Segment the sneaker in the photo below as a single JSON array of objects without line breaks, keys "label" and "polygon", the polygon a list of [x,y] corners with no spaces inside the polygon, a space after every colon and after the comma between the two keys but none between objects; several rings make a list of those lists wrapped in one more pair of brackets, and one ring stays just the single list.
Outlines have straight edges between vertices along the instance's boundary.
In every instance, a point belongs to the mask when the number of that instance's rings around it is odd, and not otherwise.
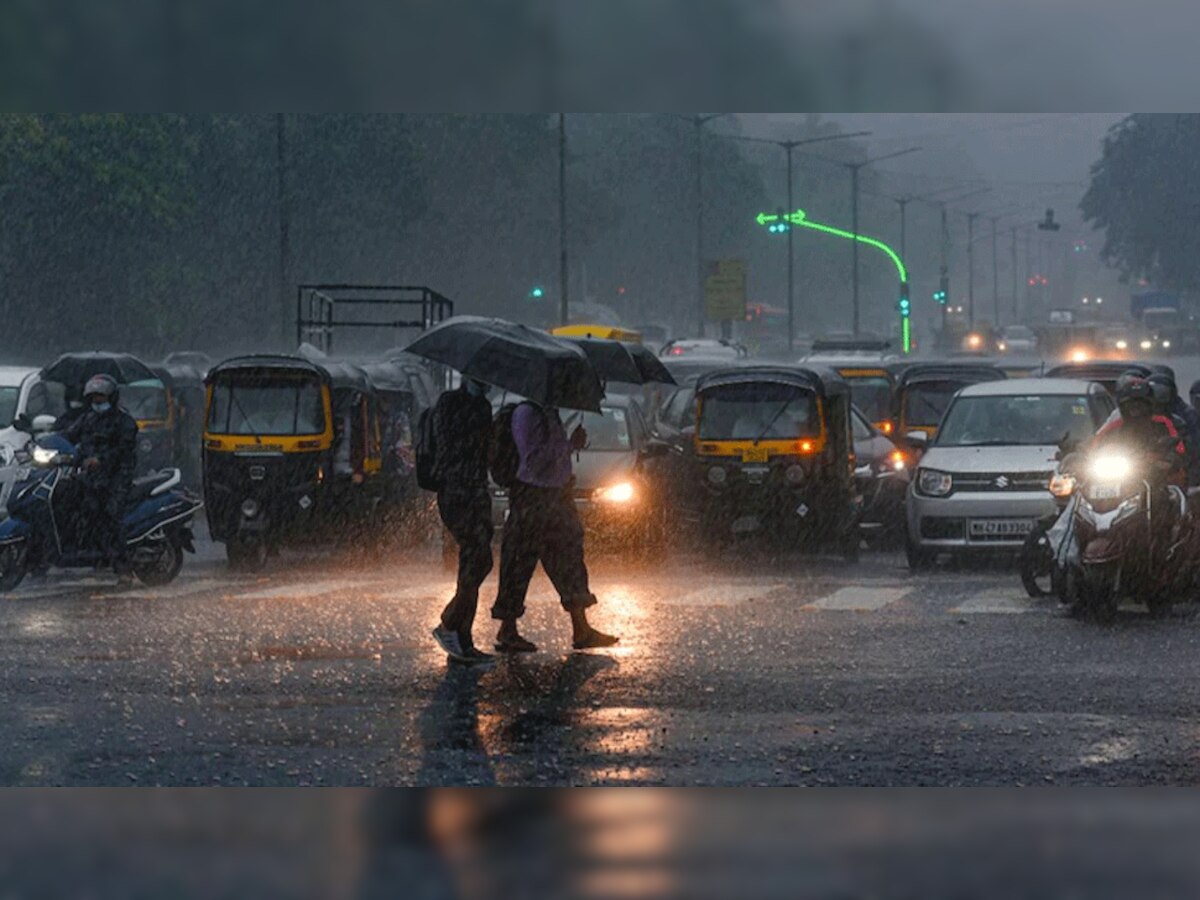
[{"label": "sneaker", "polygon": [[467,649],[466,654],[474,664],[485,664],[495,662],[496,658],[494,655],[483,651],[473,646]]},{"label": "sneaker", "polygon": [[473,661],[462,645],[460,638],[457,632],[439,625],[433,629],[432,634],[439,645],[451,659],[461,662],[469,662]]}]

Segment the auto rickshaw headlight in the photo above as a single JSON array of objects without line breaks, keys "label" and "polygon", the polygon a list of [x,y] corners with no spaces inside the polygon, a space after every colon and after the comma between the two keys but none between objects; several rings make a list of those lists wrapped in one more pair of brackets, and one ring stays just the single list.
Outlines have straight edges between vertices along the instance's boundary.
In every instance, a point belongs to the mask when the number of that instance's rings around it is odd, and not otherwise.
[{"label": "auto rickshaw headlight", "polygon": [[600,490],[596,494],[596,499],[602,502],[621,505],[630,503],[636,499],[636,491],[633,484],[629,482],[621,482]]},{"label": "auto rickshaw headlight", "polygon": [[801,483],[804,479],[806,474],[803,467],[797,464],[794,464],[787,467],[784,474],[787,481],[791,484],[795,485]]},{"label": "auto rickshaw headlight", "polygon": [[254,498],[246,498],[241,505],[241,511],[243,516],[249,520],[257,516],[260,508],[259,504]]},{"label": "auto rickshaw headlight", "polygon": [[709,468],[707,474],[707,478],[710,483],[714,485],[721,485],[725,483],[727,478],[727,473],[723,466],[716,465]]}]

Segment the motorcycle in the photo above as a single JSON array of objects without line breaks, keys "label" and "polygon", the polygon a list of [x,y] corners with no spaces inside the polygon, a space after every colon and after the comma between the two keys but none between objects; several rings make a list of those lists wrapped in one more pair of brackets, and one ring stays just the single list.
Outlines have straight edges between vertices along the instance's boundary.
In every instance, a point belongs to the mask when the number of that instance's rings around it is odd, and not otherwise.
[{"label": "motorcycle", "polygon": [[[29,571],[52,565],[65,568],[96,567],[110,563],[103,550],[88,540],[88,524],[76,522],[64,507],[63,494],[71,494],[69,482],[78,473],[74,446],[59,434],[44,434],[30,440],[26,448],[15,455],[7,506],[8,517],[0,521],[0,593],[15,589]],[[178,469],[164,469],[135,480],[128,497],[122,525],[133,574],[145,585],[158,586],[172,582],[182,568],[184,551],[195,553],[191,521],[203,504],[192,492],[180,487],[181,475]]]},{"label": "motorcycle", "polygon": [[1082,469],[1072,521],[1079,550],[1078,559],[1067,566],[1065,591],[1073,612],[1112,619],[1123,596],[1144,603],[1155,616],[1168,613],[1175,596],[1190,590],[1191,570],[1187,563],[1191,526],[1187,511],[1187,494],[1177,486],[1167,484],[1153,471],[1157,464],[1151,453],[1139,457],[1115,447],[1095,451]]},{"label": "motorcycle", "polygon": [[1075,442],[1064,439],[1056,455],[1059,464],[1048,485],[1048,489],[1055,502],[1055,512],[1038,520],[1027,537],[1018,558],[1021,581],[1029,597],[1038,599],[1054,594],[1064,603],[1068,601],[1066,593],[1066,575],[1068,566],[1077,553],[1074,524],[1074,513],[1078,498],[1076,490],[1081,459]]}]

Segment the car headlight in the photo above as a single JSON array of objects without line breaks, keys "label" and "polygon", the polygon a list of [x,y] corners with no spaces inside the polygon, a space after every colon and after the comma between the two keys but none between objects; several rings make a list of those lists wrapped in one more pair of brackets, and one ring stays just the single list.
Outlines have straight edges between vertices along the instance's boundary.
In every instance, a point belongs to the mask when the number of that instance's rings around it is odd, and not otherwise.
[{"label": "car headlight", "polygon": [[997,345],[998,352],[1003,352],[1007,351],[1008,347],[1007,343],[1003,341],[999,341]]},{"label": "car headlight", "polygon": [[637,493],[633,484],[629,482],[621,482],[600,490],[596,492],[595,499],[601,502],[616,504],[629,504],[636,499]]},{"label": "car headlight", "polygon": [[1116,345],[1115,345],[1118,350],[1124,350],[1128,349],[1128,342],[1123,339],[1116,341]]},{"label": "car headlight", "polygon": [[1063,473],[1056,473],[1051,478],[1049,482],[1048,488],[1050,492],[1054,497],[1061,498],[1070,497],[1074,491],[1076,484],[1074,476]]},{"label": "car headlight", "polygon": [[55,461],[58,455],[58,451],[52,449],[40,447],[36,447],[33,451],[33,461],[40,465],[50,465]]},{"label": "car headlight", "polygon": [[259,504],[254,498],[246,498],[241,505],[241,511],[243,516],[248,519],[256,517],[260,508]]},{"label": "car headlight", "polygon": [[920,493],[931,496],[944,496],[950,493],[953,481],[951,474],[932,469],[918,469],[918,475],[917,486]]},{"label": "car headlight", "polygon": [[1092,477],[1097,480],[1106,481],[1120,481],[1129,476],[1132,467],[1128,457],[1117,454],[1103,454],[1094,458],[1091,463],[1090,470]]},{"label": "car headlight", "polygon": [[1162,348],[1164,349],[1168,349],[1171,347],[1171,343],[1169,340],[1166,340],[1162,341]]},{"label": "car headlight", "polygon": [[720,485],[724,484],[727,478],[727,473],[723,466],[711,466],[707,473],[707,480],[714,485]]},{"label": "car headlight", "polygon": [[1148,350],[1152,349],[1153,345],[1152,341],[1148,340],[1142,340],[1139,345],[1142,350]]}]

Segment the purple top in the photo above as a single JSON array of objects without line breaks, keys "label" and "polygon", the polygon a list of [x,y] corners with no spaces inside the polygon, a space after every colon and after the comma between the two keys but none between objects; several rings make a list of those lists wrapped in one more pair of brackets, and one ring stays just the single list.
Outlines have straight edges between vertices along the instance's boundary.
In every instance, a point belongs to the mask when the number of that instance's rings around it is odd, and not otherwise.
[{"label": "purple top", "polygon": [[513,413],[512,420],[513,437],[520,459],[517,475],[518,481],[532,486],[552,488],[562,488],[568,484],[572,473],[571,456],[572,448],[564,426],[556,410],[541,411],[529,403],[521,403]]}]

